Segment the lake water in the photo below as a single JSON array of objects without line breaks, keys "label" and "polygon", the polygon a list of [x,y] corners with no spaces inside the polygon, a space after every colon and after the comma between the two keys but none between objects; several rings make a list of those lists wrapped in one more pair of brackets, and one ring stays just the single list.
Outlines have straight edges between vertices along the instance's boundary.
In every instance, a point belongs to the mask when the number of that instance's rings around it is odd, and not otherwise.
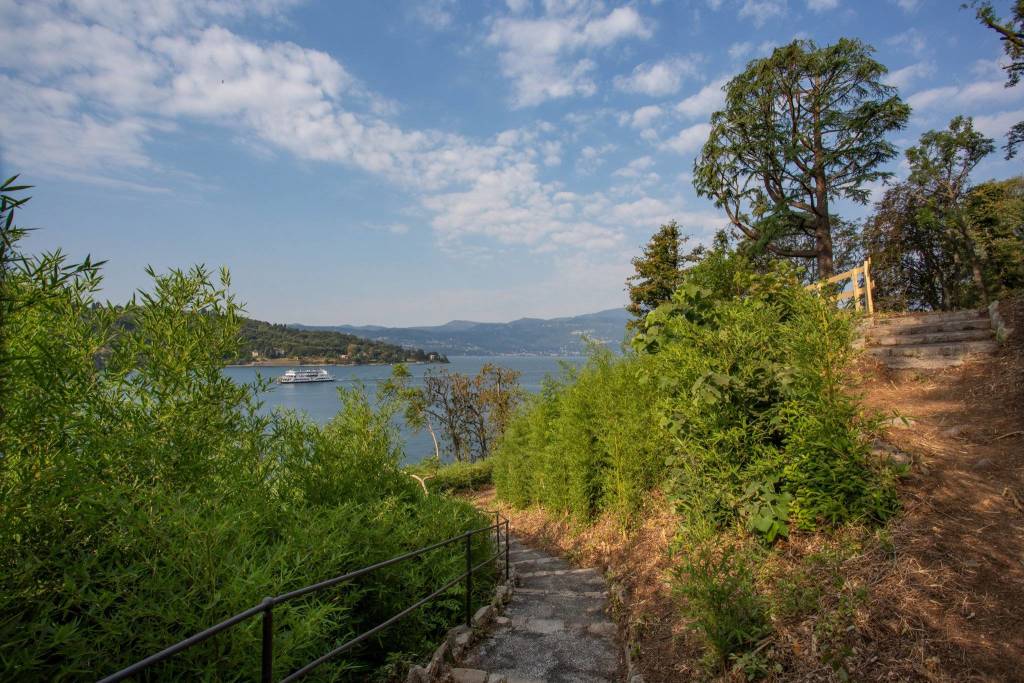
[{"label": "lake water", "polygon": [[[297,410],[319,424],[326,424],[340,409],[337,386],[349,387],[362,385],[371,398],[375,396],[378,384],[386,380],[391,374],[391,365],[362,365],[358,366],[324,366],[339,381],[301,384],[274,384],[260,397],[264,403],[262,411],[266,413],[278,408]],[[539,392],[544,377],[549,374],[556,375],[560,373],[561,363],[580,364],[585,360],[579,357],[560,358],[556,357],[478,356],[451,356],[449,364],[409,364],[413,385],[422,385],[422,376],[431,369],[475,375],[485,363],[490,363],[521,372],[520,384],[528,393]],[[400,432],[404,442],[406,463],[413,463],[433,455],[433,445],[428,432],[415,433],[399,422]],[[288,366],[274,367],[231,367],[224,370],[225,374],[240,384],[253,382],[258,375],[268,379],[275,379],[288,370]]]}]

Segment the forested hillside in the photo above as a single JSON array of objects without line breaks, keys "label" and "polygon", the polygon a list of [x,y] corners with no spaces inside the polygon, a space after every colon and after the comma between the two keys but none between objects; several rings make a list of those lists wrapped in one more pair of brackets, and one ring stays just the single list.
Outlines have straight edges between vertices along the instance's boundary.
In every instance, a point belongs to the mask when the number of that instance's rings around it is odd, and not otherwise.
[{"label": "forested hillside", "polygon": [[319,361],[348,364],[414,362],[448,362],[442,354],[362,338],[354,335],[331,331],[296,329],[284,325],[249,319],[245,319],[241,326],[241,344],[236,362],[243,363],[295,358],[306,361]]}]

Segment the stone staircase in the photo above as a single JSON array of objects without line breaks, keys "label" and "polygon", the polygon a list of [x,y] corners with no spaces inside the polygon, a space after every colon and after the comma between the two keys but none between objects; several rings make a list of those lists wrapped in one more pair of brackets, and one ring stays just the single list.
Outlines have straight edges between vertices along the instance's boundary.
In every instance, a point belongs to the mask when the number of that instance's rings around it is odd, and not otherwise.
[{"label": "stone staircase", "polygon": [[601,683],[622,680],[622,650],[617,627],[607,616],[607,586],[599,570],[573,568],[565,560],[528,547],[512,539],[510,556],[517,576],[517,586],[504,614],[494,619],[491,631],[471,649],[450,675],[455,683]]},{"label": "stone staircase", "polygon": [[950,312],[913,313],[901,316],[876,319],[864,332],[865,351],[893,369],[941,369],[960,365],[972,355],[992,353],[998,347],[988,309],[978,309]]}]

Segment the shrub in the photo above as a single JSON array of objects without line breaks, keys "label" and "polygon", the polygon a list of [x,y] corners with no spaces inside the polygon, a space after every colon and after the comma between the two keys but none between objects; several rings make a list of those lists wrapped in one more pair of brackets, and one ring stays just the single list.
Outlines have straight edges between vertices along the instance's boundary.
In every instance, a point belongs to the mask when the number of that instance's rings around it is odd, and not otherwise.
[{"label": "shrub", "polygon": [[[69,265],[60,253],[31,257],[15,252],[17,234],[5,230],[2,270],[2,423],[0,427],[0,679],[21,681],[93,678],[110,673],[274,595],[322,580],[480,526],[487,519],[466,503],[439,497],[425,498],[414,481],[403,473],[389,406],[377,413],[360,392],[342,392],[343,410],[323,428],[289,415],[259,416],[255,385],[236,385],[220,373],[224,360],[237,353],[239,308],[229,294],[226,272],[218,284],[204,268],[153,276],[154,286],[121,309],[94,301],[101,274],[97,264]],[[456,545],[275,608],[275,666],[279,676],[322,655],[334,645],[384,620],[464,570],[463,547]],[[325,678],[364,680],[403,653],[423,653],[463,613],[459,587],[324,668]],[[260,626],[258,618],[222,634],[150,671],[153,679],[254,680],[258,674]],[[488,534],[477,537],[476,557],[493,552]],[[474,582],[481,594],[490,587],[486,571]]]},{"label": "shrub", "polygon": [[590,520],[604,510],[612,510],[625,522],[630,522],[642,508],[645,495],[660,479],[666,442],[664,433],[652,428],[657,386],[641,380],[639,360],[633,356],[617,357],[607,351],[595,350],[583,368],[567,370],[560,379],[549,379],[540,394],[515,416],[496,450],[494,478],[499,495],[517,505],[540,504],[557,511],[569,513],[580,521]]},{"label": "shrub", "polygon": [[645,371],[665,388],[660,403],[661,425],[673,435],[675,447],[669,461],[672,490],[691,525],[709,520],[720,530],[737,521],[770,541],[789,532],[789,520],[805,530],[855,519],[881,520],[892,513],[896,504],[891,472],[875,467],[867,456],[867,445],[860,432],[860,404],[842,388],[854,333],[854,319],[825,300],[803,289],[794,275],[781,266],[763,275],[746,271],[740,263],[735,266],[734,279],[742,296],[720,297],[690,280],[646,320],[646,330],[635,339],[634,346],[651,357]]},{"label": "shrub", "polygon": [[448,494],[467,493],[485,488],[492,484],[493,461],[487,458],[473,462],[454,462],[440,466],[433,460],[404,468],[407,473],[417,475],[424,478],[425,484],[430,492]]},{"label": "shrub", "polygon": [[703,636],[710,649],[714,663],[720,668],[725,666],[731,657],[748,649],[769,632],[767,604],[757,592],[754,581],[754,572],[757,562],[756,554],[733,543],[718,548],[708,542],[702,542],[691,548],[675,571],[675,588],[684,597],[683,612]]}]

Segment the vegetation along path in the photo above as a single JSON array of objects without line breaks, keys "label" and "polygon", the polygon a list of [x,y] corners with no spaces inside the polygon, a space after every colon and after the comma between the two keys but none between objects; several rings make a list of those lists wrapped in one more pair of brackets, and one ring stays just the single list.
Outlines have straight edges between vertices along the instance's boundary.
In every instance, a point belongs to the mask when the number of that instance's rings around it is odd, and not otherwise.
[{"label": "vegetation along path", "polygon": [[620,679],[622,650],[616,625],[607,618],[607,589],[604,578],[598,570],[573,568],[564,560],[524,545],[512,538],[510,556],[519,580],[513,599],[502,616],[496,617],[492,631],[471,650],[460,668],[453,671],[453,679],[459,683],[525,683],[529,682],[566,683],[615,681]]}]

